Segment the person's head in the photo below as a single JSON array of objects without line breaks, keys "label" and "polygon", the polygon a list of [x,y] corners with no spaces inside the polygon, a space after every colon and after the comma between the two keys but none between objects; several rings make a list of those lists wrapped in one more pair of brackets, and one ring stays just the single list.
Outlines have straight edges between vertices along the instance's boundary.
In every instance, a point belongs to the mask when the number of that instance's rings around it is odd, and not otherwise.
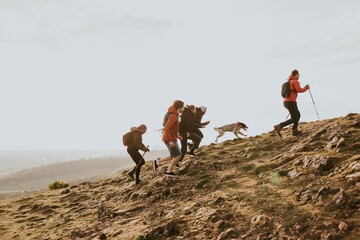
[{"label": "person's head", "polygon": [[146,133],[147,129],[147,126],[144,124],[142,124],[137,127],[137,128],[142,134]]},{"label": "person's head", "polygon": [[200,106],[200,109],[203,114],[205,114],[207,110],[207,107],[203,106]]},{"label": "person's head", "polygon": [[292,76],[296,78],[299,78],[300,74],[299,76],[299,71],[297,69],[293,69],[295,70],[292,70],[291,75]]},{"label": "person's head", "polygon": [[173,105],[175,108],[179,113],[183,112],[184,108],[184,102],[180,100],[175,100],[173,104]]},{"label": "person's head", "polygon": [[193,105],[188,105],[188,109],[192,112],[195,113],[196,111],[196,107]]}]

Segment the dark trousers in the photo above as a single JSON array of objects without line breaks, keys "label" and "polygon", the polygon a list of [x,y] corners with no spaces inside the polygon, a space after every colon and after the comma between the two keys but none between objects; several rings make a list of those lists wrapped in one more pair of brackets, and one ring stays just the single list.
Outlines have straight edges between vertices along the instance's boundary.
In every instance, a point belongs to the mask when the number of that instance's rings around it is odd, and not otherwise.
[{"label": "dark trousers", "polygon": [[200,136],[194,133],[190,133],[189,137],[186,137],[186,135],[182,134],[183,140],[181,142],[181,153],[182,153],[181,157],[179,161],[181,161],[184,157],[187,151],[187,141],[188,139],[193,140],[193,144],[190,150],[190,152],[192,152],[197,149],[199,148],[200,143],[202,139]]},{"label": "dark trousers", "polygon": [[132,159],[136,164],[136,165],[133,169],[129,174],[133,175],[135,171],[136,175],[136,181],[139,181],[139,177],[141,168],[145,163],[145,162],[142,156],[139,152],[139,149],[135,147],[129,146],[127,149],[127,151],[131,157]]},{"label": "dark trousers", "polygon": [[296,101],[293,101],[289,102],[284,102],[284,107],[289,110],[290,115],[290,119],[285,121],[281,123],[280,124],[281,127],[284,127],[289,125],[293,123],[294,124],[292,128],[295,129],[297,129],[301,114],[300,113],[297,106],[297,102]]},{"label": "dark trousers", "polygon": [[193,132],[193,133],[197,135],[202,139],[204,136],[200,129],[199,128],[195,128]]}]

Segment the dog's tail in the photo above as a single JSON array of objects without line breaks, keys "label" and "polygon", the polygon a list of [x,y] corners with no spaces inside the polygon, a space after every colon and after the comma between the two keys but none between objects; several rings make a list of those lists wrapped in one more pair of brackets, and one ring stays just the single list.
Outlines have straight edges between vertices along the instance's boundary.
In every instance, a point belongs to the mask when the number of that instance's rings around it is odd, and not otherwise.
[{"label": "dog's tail", "polygon": [[214,127],[214,130],[217,131],[220,129],[218,127]]}]

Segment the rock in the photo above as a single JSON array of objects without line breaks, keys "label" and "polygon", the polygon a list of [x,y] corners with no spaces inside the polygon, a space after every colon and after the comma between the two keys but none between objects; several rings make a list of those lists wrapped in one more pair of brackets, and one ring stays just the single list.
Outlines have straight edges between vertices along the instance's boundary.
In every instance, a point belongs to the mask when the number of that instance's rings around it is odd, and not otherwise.
[{"label": "rock", "polygon": [[340,189],[340,192],[333,197],[332,202],[338,206],[340,206],[344,205],[347,200],[350,197],[345,193],[344,189]]},{"label": "rock", "polygon": [[70,189],[66,188],[68,189],[63,190],[60,194],[66,194],[70,193]]},{"label": "rock", "polygon": [[215,228],[217,229],[224,230],[227,225],[228,225],[225,221],[221,220],[215,223]]},{"label": "rock", "polygon": [[306,156],[304,160],[304,164],[303,167],[306,168],[311,168],[316,170],[320,172],[320,173],[329,171],[335,165],[336,159],[336,158],[325,156],[320,155],[317,155],[313,156]]},{"label": "rock", "polygon": [[334,225],[335,224],[331,221],[330,220],[323,222],[323,225],[326,227],[330,227]]},{"label": "rock", "polygon": [[294,169],[287,173],[287,174],[291,179],[296,177],[300,174],[299,173],[296,169]]},{"label": "rock", "polygon": [[218,205],[220,205],[224,203],[225,202],[224,198],[223,198],[220,196],[218,197],[213,200],[213,204]]},{"label": "rock", "polygon": [[338,148],[344,145],[345,144],[345,140],[346,139],[342,138],[337,142],[336,147]]},{"label": "rock", "polygon": [[348,224],[347,224],[344,222],[340,222],[338,226],[339,230],[342,232],[346,232],[348,229]]},{"label": "rock", "polygon": [[324,240],[332,240],[333,238],[333,234],[331,233],[322,233],[321,236],[321,238],[319,239]]},{"label": "rock", "polygon": [[232,228],[231,228],[229,229],[228,229],[220,234],[217,239],[218,240],[225,240],[233,238],[237,237],[236,236],[236,230]]}]

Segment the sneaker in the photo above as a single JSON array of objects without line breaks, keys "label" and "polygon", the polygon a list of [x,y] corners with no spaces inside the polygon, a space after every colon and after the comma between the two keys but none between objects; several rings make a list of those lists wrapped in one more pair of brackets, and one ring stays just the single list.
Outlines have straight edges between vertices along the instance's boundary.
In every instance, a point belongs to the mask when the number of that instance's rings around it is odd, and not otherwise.
[{"label": "sneaker", "polygon": [[282,138],[281,132],[282,128],[281,125],[275,125],[274,128],[279,137]]},{"label": "sneaker", "polygon": [[128,175],[132,180],[135,180],[134,177],[133,173],[129,172]]},{"label": "sneaker", "polygon": [[152,163],[152,168],[154,173],[156,173],[158,166],[157,160],[153,160],[151,161]]},{"label": "sneaker", "polygon": [[177,175],[175,173],[171,172],[165,172],[165,176],[170,177],[177,177]]},{"label": "sneaker", "polygon": [[297,129],[292,129],[292,135],[294,136],[298,136],[302,134],[302,131],[301,131]]}]

